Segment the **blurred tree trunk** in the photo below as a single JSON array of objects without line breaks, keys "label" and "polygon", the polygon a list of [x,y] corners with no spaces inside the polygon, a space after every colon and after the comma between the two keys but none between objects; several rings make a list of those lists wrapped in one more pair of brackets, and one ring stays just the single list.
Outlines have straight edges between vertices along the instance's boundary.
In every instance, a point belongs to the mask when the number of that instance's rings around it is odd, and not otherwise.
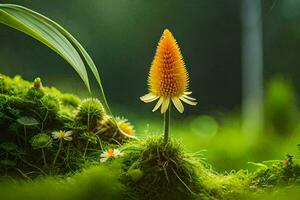
[{"label": "blurred tree trunk", "polygon": [[263,126],[263,62],[262,31],[261,8],[261,0],[242,0],[241,16],[242,28],[242,63],[243,105],[242,109],[243,121],[243,131],[248,134],[254,136],[262,130]]}]

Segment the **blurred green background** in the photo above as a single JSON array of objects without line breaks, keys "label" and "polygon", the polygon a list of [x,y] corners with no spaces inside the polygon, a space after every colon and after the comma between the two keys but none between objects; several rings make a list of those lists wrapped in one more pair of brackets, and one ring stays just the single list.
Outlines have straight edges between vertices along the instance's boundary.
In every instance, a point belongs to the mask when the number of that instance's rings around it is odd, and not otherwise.
[{"label": "blurred green background", "polygon": [[[205,158],[218,170],[248,168],[247,161],[257,162],[269,159],[283,159],[286,153],[296,153],[296,144],[300,143],[298,103],[297,97],[300,90],[300,70],[299,66],[300,36],[300,0],[263,0],[261,21],[263,25],[263,77],[265,122],[262,133],[244,134],[242,130],[241,108],[242,102],[242,30],[241,19],[242,13],[240,0],[191,0],[187,1],[161,0],[95,0],[81,1],[77,0],[61,1],[56,0],[48,1],[33,0],[29,1],[20,0],[10,1],[1,0],[1,3],[13,3],[25,6],[41,13],[56,21],[68,30],[82,43],[98,66],[106,94],[114,114],[126,116],[136,127],[138,136],[142,137],[162,131],[161,115],[150,111],[153,105],[142,103],[138,98],[147,92],[147,77],[150,65],[154,55],[157,43],[164,29],[168,28],[172,31],[180,46],[190,75],[190,87],[199,102],[196,108],[187,107],[184,116],[173,111],[172,136],[182,139],[189,152],[206,149]],[[33,80],[37,76],[41,77],[45,85],[55,86],[65,92],[72,92],[83,97],[89,96],[81,80],[65,61],[46,47],[33,39],[3,25],[0,25],[0,72],[12,76],[20,73],[25,79]],[[98,90],[93,80],[95,94]]]}]

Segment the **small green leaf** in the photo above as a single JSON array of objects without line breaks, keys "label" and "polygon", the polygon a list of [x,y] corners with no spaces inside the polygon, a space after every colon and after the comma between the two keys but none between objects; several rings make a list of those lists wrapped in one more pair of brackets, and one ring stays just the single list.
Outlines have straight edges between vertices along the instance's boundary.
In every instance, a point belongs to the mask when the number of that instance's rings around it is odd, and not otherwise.
[{"label": "small green leaf", "polygon": [[85,140],[89,141],[90,143],[97,144],[98,140],[97,139],[97,135],[96,137],[95,133],[91,132],[85,132],[81,134],[80,137]]},{"label": "small green leaf", "polygon": [[52,142],[53,142],[52,138],[46,134],[40,133],[42,134],[38,134],[32,137],[30,141],[31,144],[34,149],[45,148],[51,147],[52,146]]},{"label": "small green leaf", "polygon": [[0,160],[0,166],[7,167],[12,167],[16,166],[16,162],[12,160]]},{"label": "small green leaf", "polygon": [[17,149],[17,145],[13,143],[9,142],[4,142],[0,144],[0,149],[2,149],[7,152],[10,152]]},{"label": "small green leaf", "polygon": [[17,119],[17,122],[21,124],[21,125],[28,126],[34,126],[39,124],[39,123],[35,118],[29,117],[21,117]]}]

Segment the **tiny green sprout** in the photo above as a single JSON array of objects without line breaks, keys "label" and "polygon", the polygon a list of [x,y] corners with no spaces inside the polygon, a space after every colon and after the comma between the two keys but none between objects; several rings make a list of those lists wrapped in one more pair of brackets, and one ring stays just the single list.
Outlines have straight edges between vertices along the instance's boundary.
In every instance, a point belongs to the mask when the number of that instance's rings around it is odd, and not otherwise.
[{"label": "tiny green sprout", "polygon": [[42,83],[40,78],[38,77],[36,78],[35,79],[33,83],[33,87],[37,89],[43,88],[42,87]]},{"label": "tiny green sprout", "polygon": [[79,106],[78,106],[75,118],[76,118],[76,121],[82,124],[87,125],[87,130],[92,130],[97,126],[97,122],[101,120],[102,120],[105,115],[105,111],[104,108],[98,99],[94,98],[90,98],[83,100]]},{"label": "tiny green sprout", "polygon": [[41,149],[44,165],[47,166],[47,162],[44,150],[44,148],[47,148],[52,147],[53,140],[52,139],[49,135],[42,133],[41,133],[32,137],[30,141],[31,145],[33,148],[34,149]]},{"label": "tiny green sprout", "polygon": [[26,97],[29,101],[30,100],[36,101],[42,98],[45,94],[44,89],[43,91],[41,80],[40,78],[36,78],[33,83],[32,87],[28,89],[27,94],[26,92]]}]

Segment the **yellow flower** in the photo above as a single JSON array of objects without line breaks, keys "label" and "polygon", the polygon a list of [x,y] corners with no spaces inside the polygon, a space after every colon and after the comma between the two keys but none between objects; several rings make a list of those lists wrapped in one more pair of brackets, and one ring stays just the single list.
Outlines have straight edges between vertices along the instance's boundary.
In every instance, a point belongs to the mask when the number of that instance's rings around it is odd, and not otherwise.
[{"label": "yellow flower", "polygon": [[126,119],[122,117],[123,118],[117,117],[116,120],[119,128],[122,132],[126,134],[126,136],[133,137],[134,137],[135,133],[135,130],[133,125],[131,125],[131,123]]},{"label": "yellow flower", "polygon": [[180,113],[184,112],[184,108],[181,101],[182,101],[190,105],[196,105],[197,103],[194,98],[187,96],[193,93],[188,91],[188,86],[189,80],[187,71],[185,67],[185,64],[178,45],[175,39],[170,31],[167,28],[163,33],[158,45],[154,59],[151,66],[149,75],[148,79],[149,93],[139,98],[146,103],[154,101],[158,99],[157,103],[152,111],[156,111],[161,106],[161,113],[165,113],[169,106],[171,101]]}]

